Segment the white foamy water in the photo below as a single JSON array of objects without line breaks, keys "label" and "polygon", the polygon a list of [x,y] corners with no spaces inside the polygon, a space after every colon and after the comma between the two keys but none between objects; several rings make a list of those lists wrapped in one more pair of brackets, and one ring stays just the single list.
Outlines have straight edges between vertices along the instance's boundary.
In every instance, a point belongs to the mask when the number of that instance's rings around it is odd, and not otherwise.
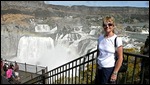
[{"label": "white foamy water", "polygon": [[[18,46],[17,57],[16,57],[11,60],[19,62],[24,63],[35,65],[38,65],[46,67],[47,65],[49,71],[50,70],[55,68],[79,57],[82,55],[86,55],[85,54],[96,46],[96,42],[95,42],[89,38],[92,38],[89,36],[87,36],[87,34],[81,31],[82,32],[65,34],[58,35],[53,39],[50,37],[42,37],[28,36],[24,36],[20,38]],[[50,29],[49,26],[44,24],[43,26],[42,24],[35,27],[35,32],[45,32],[49,33]],[[55,27],[54,30],[54,32],[57,31],[57,27]],[[71,44],[69,40],[71,40],[72,43]],[[81,39],[80,37],[81,35]]]},{"label": "white foamy water", "polygon": [[50,32],[50,28],[49,25],[45,24],[37,24],[37,26],[35,26],[35,32]]},{"label": "white foamy water", "polygon": [[13,60],[20,62],[25,63],[36,65],[47,66],[49,70],[64,64],[78,57],[78,56],[73,49],[69,48],[68,47],[66,43],[66,45],[62,44],[59,44],[59,43],[55,46],[54,47],[54,42],[52,38],[48,37],[37,37],[25,36],[21,38],[19,42],[18,48],[17,57],[16,56]]}]

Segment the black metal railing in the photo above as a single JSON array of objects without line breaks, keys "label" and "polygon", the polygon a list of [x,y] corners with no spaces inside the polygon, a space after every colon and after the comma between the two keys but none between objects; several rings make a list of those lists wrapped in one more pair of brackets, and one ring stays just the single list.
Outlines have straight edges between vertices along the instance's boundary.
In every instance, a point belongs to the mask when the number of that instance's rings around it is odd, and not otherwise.
[{"label": "black metal railing", "polygon": [[[146,66],[146,61],[149,61],[149,56],[145,55],[137,54],[133,53],[123,52],[123,54],[125,58],[128,62],[128,70],[123,74],[125,75],[122,75],[124,78],[124,80],[118,83],[133,84],[140,84],[147,83],[145,84],[149,83],[149,79],[148,78],[148,82],[143,82],[145,78],[144,79],[145,75],[144,76],[146,67],[150,67],[149,66],[149,63],[148,66]],[[123,79],[123,78],[119,78],[120,80]],[[145,62],[142,62],[143,61]]]},{"label": "black metal railing", "polygon": [[[94,84],[95,75],[96,71],[96,64],[97,50],[95,50],[89,53],[84,56],[78,58],[65,64],[54,69],[50,71],[46,72],[43,71],[43,74],[34,78],[33,79],[23,83],[28,84]],[[139,83],[143,84],[144,77],[145,65],[143,62],[141,66],[141,62],[143,58],[144,61],[145,59],[149,59],[149,56],[137,54],[131,53],[123,52],[124,58],[125,59],[128,61],[128,70],[126,72],[120,73],[118,74],[118,78],[117,82],[120,84],[121,83],[128,84],[132,84]]]}]

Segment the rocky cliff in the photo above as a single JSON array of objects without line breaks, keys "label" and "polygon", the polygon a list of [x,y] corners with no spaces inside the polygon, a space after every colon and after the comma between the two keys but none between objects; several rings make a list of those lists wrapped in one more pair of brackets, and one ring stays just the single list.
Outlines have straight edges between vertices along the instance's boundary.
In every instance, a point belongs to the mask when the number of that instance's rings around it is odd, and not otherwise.
[{"label": "rocky cliff", "polygon": [[146,21],[149,17],[149,8],[127,7],[97,7],[81,6],[63,6],[59,5],[45,4],[44,1],[1,1],[1,14],[12,13],[18,13],[31,14],[37,16],[41,14],[46,15],[41,17],[56,17],[73,16],[87,16],[85,17],[92,16],[102,16],[107,15],[109,14],[119,18],[124,18],[128,17],[133,18],[138,18],[139,16],[143,19],[146,19]]},{"label": "rocky cliff", "polygon": [[72,7],[66,6],[62,6],[49,4],[45,4],[44,1],[1,1],[1,56],[4,57],[10,57],[15,56],[17,55],[18,43],[21,36],[27,35],[38,36],[44,34],[41,34],[35,33],[35,26],[38,24],[47,24],[52,28],[56,26],[57,24],[58,28],[58,32],[64,29],[66,26],[68,30],[74,26],[82,25],[83,27],[83,31],[87,32],[91,31],[89,27],[93,25],[98,26],[96,25],[101,25],[101,18],[106,15],[111,15],[115,17],[118,24],[119,23],[134,23],[132,19],[136,19],[139,22],[143,22],[148,21],[149,23],[149,8],[145,8],[127,7],[98,7],[78,6],[70,6]]}]

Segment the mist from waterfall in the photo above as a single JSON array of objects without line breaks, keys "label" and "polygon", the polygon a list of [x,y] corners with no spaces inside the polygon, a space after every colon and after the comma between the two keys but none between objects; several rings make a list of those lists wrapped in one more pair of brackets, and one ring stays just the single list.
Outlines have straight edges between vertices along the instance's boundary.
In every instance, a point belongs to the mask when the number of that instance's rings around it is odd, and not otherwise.
[{"label": "mist from waterfall", "polygon": [[[83,33],[76,33],[70,34],[70,33],[63,35],[63,32],[60,36],[59,32],[54,39],[50,37],[46,37],[32,36],[24,36],[20,38],[18,46],[17,57],[13,58],[12,60],[19,62],[24,63],[35,65],[46,66],[48,67],[48,70],[50,70],[66,63],[81,56],[81,55],[86,54],[87,51],[90,51],[87,49],[90,49],[97,45],[96,44],[97,43],[92,40],[91,40],[89,36],[85,36],[87,35]],[[46,25],[47,26],[41,26],[41,23],[40,26],[36,27],[35,30],[37,32],[51,32],[50,28]],[[69,40],[68,42],[68,38],[69,36],[73,36],[70,38],[72,43],[71,44]],[[81,35],[81,37],[78,36]],[[94,44],[92,43],[96,43]],[[75,41],[72,41],[73,40]]]},{"label": "mist from waterfall", "polygon": [[54,44],[54,40],[52,38],[48,37],[34,37],[28,36],[24,36],[20,39],[19,43],[18,48],[17,58],[16,56],[13,60],[18,61],[23,63],[34,64],[32,65],[48,66],[48,68],[49,70],[59,66],[68,62],[71,60],[75,59],[75,58],[79,57],[78,54],[75,53],[76,51],[70,48],[69,47],[69,46],[61,44],[58,43],[55,47]]}]

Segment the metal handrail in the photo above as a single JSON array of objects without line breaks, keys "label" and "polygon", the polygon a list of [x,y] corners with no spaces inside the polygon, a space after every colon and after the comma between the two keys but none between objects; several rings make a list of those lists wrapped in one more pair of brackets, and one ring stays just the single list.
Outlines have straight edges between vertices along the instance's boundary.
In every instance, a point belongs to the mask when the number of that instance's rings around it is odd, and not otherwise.
[{"label": "metal handrail", "polygon": [[[46,72],[39,76],[30,80],[31,81],[24,82],[26,85],[26,83],[31,84],[31,83],[34,84],[40,83],[49,84],[94,84],[95,75],[96,71],[96,66],[97,50],[95,50],[87,54],[69,62],[65,64],[53,69],[50,71]],[[119,73],[118,76],[118,83],[132,84],[137,83],[141,83],[142,85],[144,78],[144,70],[145,64],[140,62],[143,60],[141,59],[149,59],[149,56],[138,54],[126,52],[123,52],[124,57],[127,59],[128,63],[128,68],[127,72],[123,73]],[[136,69],[138,65],[139,67],[141,63],[142,64],[144,64],[140,68],[139,72],[138,71],[137,69]],[[139,76],[137,80],[135,76],[137,76],[137,72],[142,74],[143,75]],[[140,64],[139,65],[136,64],[138,63]]]}]

